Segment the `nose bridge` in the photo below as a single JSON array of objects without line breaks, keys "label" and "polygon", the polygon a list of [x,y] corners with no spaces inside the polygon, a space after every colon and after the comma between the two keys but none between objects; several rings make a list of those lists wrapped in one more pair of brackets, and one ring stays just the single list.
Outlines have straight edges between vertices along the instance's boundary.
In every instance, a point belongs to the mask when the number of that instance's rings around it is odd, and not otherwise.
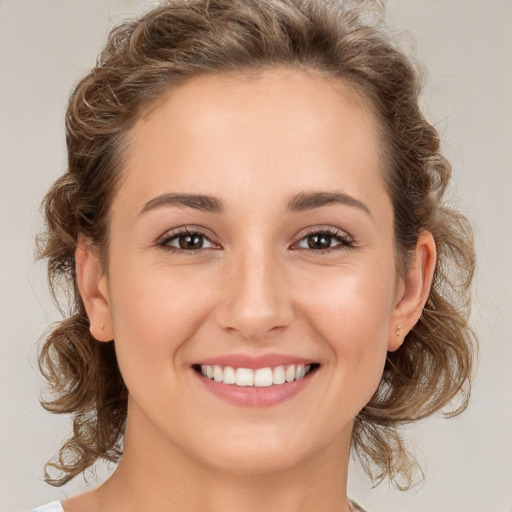
[{"label": "nose bridge", "polygon": [[232,331],[237,331],[243,338],[253,340],[261,340],[274,335],[289,324],[293,316],[292,306],[282,261],[276,253],[268,247],[263,249],[260,244],[259,248],[248,248],[236,257],[230,273],[231,281],[228,287],[229,293],[221,305],[218,317],[219,323],[222,327]]}]

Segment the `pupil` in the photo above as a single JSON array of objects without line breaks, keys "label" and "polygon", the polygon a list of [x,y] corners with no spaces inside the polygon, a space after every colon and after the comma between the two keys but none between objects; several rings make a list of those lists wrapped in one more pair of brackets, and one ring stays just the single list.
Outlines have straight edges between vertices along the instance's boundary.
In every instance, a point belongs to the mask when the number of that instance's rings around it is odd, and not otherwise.
[{"label": "pupil", "polygon": [[308,244],[309,248],[314,249],[326,249],[330,247],[330,236],[316,234],[308,237]]},{"label": "pupil", "polygon": [[202,239],[201,235],[195,234],[189,234],[183,236],[179,238],[179,242],[180,248],[185,249],[198,249],[202,247]]}]

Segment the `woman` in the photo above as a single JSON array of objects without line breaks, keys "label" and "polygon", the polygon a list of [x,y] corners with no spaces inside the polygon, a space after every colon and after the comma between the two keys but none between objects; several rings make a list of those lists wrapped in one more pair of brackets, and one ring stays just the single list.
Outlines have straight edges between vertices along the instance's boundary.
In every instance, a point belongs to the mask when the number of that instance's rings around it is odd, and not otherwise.
[{"label": "woman", "polygon": [[55,183],[45,199],[47,230],[41,249],[54,287],[64,278],[74,294],[74,312],[49,335],[41,351],[40,366],[56,396],[44,406],[51,411],[74,414],[74,432],[48,467],[47,482],[60,486],[102,458],[120,463],[113,476],[97,489],[49,507],[68,512],[134,510],[223,510],[347,511],[360,509],[345,495],[349,454],[352,447],[376,481],[388,477],[406,487],[412,483],[414,467],[396,427],[428,416],[460,396],[455,413],[467,405],[472,361],[472,335],[467,325],[467,293],[474,266],[470,229],[463,217],[441,203],[451,170],[439,150],[439,138],[418,109],[419,82],[415,70],[378,27],[367,24],[368,12],[329,1],[188,0],[171,2],[113,30],[96,66],[75,89],[67,113],[68,172]]}]

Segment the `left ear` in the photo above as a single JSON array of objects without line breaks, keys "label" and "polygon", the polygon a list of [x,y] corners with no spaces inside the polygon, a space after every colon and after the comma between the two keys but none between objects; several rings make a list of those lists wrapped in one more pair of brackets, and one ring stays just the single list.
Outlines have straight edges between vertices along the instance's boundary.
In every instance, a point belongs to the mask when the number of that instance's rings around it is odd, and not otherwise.
[{"label": "left ear", "polygon": [[407,333],[412,329],[419,319],[429,295],[436,263],[436,246],[435,241],[431,233],[423,230],[420,234],[405,277],[400,281],[393,313],[390,320],[388,339],[388,351],[395,351],[401,346]]}]

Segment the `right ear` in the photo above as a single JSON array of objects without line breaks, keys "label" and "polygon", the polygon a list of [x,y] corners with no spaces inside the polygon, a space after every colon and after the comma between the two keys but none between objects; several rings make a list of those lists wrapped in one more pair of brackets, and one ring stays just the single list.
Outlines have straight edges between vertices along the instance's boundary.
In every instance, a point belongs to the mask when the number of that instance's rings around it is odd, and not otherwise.
[{"label": "right ear", "polygon": [[114,337],[110,302],[108,290],[108,280],[99,256],[89,240],[81,237],[78,242],[75,254],[75,273],[77,286],[86,310],[87,315],[89,319],[91,335],[96,339],[103,342],[111,341]]}]

